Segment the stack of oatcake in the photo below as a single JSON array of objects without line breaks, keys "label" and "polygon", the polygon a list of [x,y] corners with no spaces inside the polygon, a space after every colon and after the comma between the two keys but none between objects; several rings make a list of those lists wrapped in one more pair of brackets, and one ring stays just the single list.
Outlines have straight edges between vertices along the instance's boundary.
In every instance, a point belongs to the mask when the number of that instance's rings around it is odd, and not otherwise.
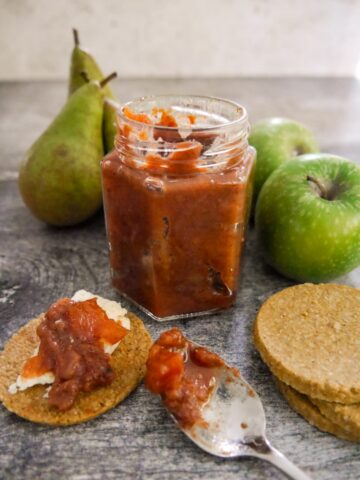
[{"label": "stack of oatcake", "polygon": [[304,284],[285,289],[269,298],[261,308],[257,316],[254,329],[254,342],[261,356],[270,369],[280,390],[292,408],[318,428],[350,441],[360,441],[360,290],[348,286],[329,284]]}]

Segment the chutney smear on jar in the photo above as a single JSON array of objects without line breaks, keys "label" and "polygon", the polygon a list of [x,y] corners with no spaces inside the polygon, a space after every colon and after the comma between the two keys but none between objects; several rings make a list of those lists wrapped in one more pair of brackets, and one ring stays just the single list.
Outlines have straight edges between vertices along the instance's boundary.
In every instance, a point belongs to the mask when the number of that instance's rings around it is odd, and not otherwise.
[{"label": "chutney smear on jar", "polygon": [[35,356],[28,359],[23,366],[21,376],[26,379],[40,376],[51,372],[55,378],[48,392],[48,403],[62,411],[71,408],[80,392],[88,392],[98,387],[109,385],[114,380],[114,374],[110,362],[110,355],[104,351],[106,345],[113,345],[121,341],[129,331],[114,320],[110,319],[106,313],[98,304],[95,297],[84,301],[77,302],[68,298],[64,298],[59,300],[50,307],[37,329],[37,334],[40,340],[39,348]]},{"label": "chutney smear on jar", "polygon": [[190,341],[176,327],[162,333],[159,338],[153,345],[150,351],[147,363],[147,371],[145,377],[145,385],[152,393],[161,395],[164,404],[183,427],[191,427],[195,424],[205,424],[202,415],[202,409],[208,400],[216,384],[216,378],[224,362],[219,356],[203,347],[197,345]]}]

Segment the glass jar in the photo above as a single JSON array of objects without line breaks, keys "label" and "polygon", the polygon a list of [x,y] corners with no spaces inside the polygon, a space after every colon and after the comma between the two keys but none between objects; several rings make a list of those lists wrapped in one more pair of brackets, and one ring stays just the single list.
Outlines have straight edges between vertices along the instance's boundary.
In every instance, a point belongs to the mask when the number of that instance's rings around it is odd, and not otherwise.
[{"label": "glass jar", "polygon": [[115,141],[115,149],[102,160],[103,195],[110,256],[112,286],[155,320],[166,320],[215,312],[230,306],[235,302],[242,253],[252,194],[255,150],[248,145],[249,124],[246,110],[238,104],[222,99],[197,96],[177,96],[166,95],[139,99],[123,106],[118,113],[118,134]]}]

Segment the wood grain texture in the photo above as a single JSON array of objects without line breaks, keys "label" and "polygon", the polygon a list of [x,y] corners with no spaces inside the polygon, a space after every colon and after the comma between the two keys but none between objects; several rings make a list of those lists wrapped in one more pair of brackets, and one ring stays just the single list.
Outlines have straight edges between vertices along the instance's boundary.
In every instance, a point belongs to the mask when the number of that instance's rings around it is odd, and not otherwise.
[{"label": "wood grain texture", "polygon": [[[53,300],[83,288],[113,299],[119,298],[110,287],[106,240],[102,213],[79,227],[59,230],[45,226],[32,217],[23,205],[18,193],[15,175],[24,151],[43,130],[60,107],[66,96],[65,83],[0,83],[0,317],[0,347],[26,321],[46,309]],[[60,429],[31,424],[0,408],[0,478],[56,480],[65,478],[73,480],[127,479],[174,480],[186,478],[194,480],[279,479],[285,478],[269,465],[255,460],[222,460],[209,456],[194,446],[173,424],[162,407],[158,398],[151,396],[141,386],[117,408],[86,424]],[[214,316],[170,323],[180,326],[186,334],[223,355],[226,361],[238,367],[262,397],[266,413],[268,437],[273,444],[315,479],[358,480],[360,468],[359,446],[334,438],[315,429],[290,409],[273,384],[269,372],[258,356],[251,342],[251,329],[258,307],[269,295],[291,284],[265,266],[260,259],[254,245],[254,234],[250,228],[237,304],[234,308]],[[287,115],[307,123],[317,133],[323,150],[345,155],[354,160],[360,159],[360,86],[352,80],[245,80],[146,80],[123,81],[114,85],[122,101],[143,94],[174,92],[211,94],[235,99],[247,105],[252,119],[273,115]],[[135,310],[155,337],[170,324],[155,323]],[[360,271],[340,280],[351,285],[360,287]]]}]

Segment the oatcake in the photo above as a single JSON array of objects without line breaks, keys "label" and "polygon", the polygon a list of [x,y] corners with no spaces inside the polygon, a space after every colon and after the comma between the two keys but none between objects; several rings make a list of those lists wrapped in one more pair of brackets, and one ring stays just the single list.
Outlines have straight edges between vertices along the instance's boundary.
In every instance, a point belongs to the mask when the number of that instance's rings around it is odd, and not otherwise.
[{"label": "oatcake", "polygon": [[323,415],[333,422],[342,426],[354,434],[360,436],[360,404],[345,405],[337,403],[331,402],[327,402],[323,400],[316,399],[310,398],[310,401],[317,406],[322,415]]},{"label": "oatcake", "polygon": [[105,412],[115,406],[130,394],[141,381],[145,373],[145,365],[152,340],[141,320],[133,314],[127,313],[131,323],[131,329],[119,346],[111,356],[110,363],[115,374],[115,379],[110,385],[87,392],[80,393],[70,410],[62,412],[48,404],[48,399],[43,397],[48,386],[37,385],[15,394],[10,394],[7,387],[15,381],[21,369],[22,363],[32,355],[39,340],[36,334],[36,329],[43,318],[43,314],[30,321],[23,327],[8,341],[0,355],[0,399],[8,410],[28,420],[35,422],[53,425],[71,425],[89,420]]},{"label": "oatcake", "polygon": [[330,284],[304,284],[288,288],[270,297],[263,305],[257,315],[254,331],[254,341],[263,359],[275,376],[298,391],[311,397],[328,401],[348,404],[360,402],[360,290],[346,286]]},{"label": "oatcake", "polygon": [[349,441],[360,442],[360,435],[348,430],[337,424],[331,421],[321,413],[319,409],[310,401],[308,397],[300,393],[277,379],[275,379],[279,389],[291,407],[302,416],[310,423],[325,432],[330,433],[338,437]]}]

